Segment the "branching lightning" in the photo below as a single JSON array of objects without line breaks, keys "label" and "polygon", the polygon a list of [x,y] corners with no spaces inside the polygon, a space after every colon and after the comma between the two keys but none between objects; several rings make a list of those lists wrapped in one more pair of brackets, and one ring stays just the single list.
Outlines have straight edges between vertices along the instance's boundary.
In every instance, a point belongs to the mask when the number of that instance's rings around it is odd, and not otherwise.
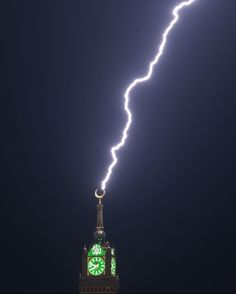
[{"label": "branching lightning", "polygon": [[147,74],[134,80],[127,88],[124,95],[124,109],[127,115],[127,121],[123,130],[121,138],[117,145],[113,146],[110,151],[112,156],[112,161],[107,170],[106,176],[101,183],[101,189],[105,190],[107,182],[108,182],[112,173],[113,169],[117,163],[118,160],[117,155],[117,151],[122,148],[125,144],[132,121],[132,113],[129,107],[130,96],[131,92],[135,87],[137,85],[146,81],[150,79],[152,75],[154,66],[157,64],[160,58],[164,51],[167,41],[168,36],[171,30],[173,29],[179,18],[179,13],[184,7],[189,6],[196,0],[189,0],[183,1],[179,4],[175,6],[172,12],[173,17],[167,28],[165,30],[162,36],[162,41],[159,47],[156,55],[152,61],[150,62]]}]

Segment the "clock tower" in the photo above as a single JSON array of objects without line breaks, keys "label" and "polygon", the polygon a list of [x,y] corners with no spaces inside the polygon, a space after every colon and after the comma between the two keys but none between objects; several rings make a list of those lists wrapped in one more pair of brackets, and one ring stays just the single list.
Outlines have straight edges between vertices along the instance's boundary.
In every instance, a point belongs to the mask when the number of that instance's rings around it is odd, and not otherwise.
[{"label": "clock tower", "polygon": [[114,294],[118,293],[119,283],[119,279],[117,274],[116,265],[116,253],[114,248],[110,247],[110,245],[106,238],[103,223],[103,207],[102,200],[105,194],[105,190],[99,189],[95,190],[95,195],[98,200],[97,209],[97,224],[95,232],[93,234],[93,239],[91,243],[88,247],[84,246],[82,257],[82,272],[79,279],[79,293],[93,294],[97,293],[104,294]]}]

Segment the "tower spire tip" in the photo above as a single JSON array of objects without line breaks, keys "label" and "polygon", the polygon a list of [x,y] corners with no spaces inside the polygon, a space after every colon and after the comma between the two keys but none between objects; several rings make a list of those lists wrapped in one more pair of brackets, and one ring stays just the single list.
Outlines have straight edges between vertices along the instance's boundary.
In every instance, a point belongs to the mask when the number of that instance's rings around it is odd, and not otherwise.
[{"label": "tower spire tip", "polygon": [[102,200],[105,195],[105,190],[101,188],[97,188],[95,191],[95,197],[99,199],[99,203],[101,203],[101,198]]}]

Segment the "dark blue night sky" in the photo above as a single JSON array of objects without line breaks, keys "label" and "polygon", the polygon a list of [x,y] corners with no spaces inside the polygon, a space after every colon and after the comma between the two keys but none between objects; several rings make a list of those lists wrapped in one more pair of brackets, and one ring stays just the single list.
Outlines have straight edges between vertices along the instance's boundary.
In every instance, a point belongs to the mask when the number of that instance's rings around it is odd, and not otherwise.
[{"label": "dark blue night sky", "polygon": [[[1,165],[2,173],[0,213],[1,217],[0,292],[43,293],[55,292],[76,293],[81,265],[81,255],[84,243],[89,244],[96,225],[96,204],[94,192],[104,175],[110,159],[109,149],[118,140],[126,118],[122,108],[124,90],[133,79],[144,73],[160,42],[163,30],[171,18],[171,9],[180,1],[162,0],[91,0],[63,1],[1,0],[0,5],[0,26],[1,46],[0,63],[1,85]],[[148,293],[234,293],[236,289],[236,239],[235,235],[236,215],[236,154],[236,81],[235,77],[236,65],[236,0],[199,0],[181,13],[181,18],[171,35],[165,52],[151,80],[135,89],[131,103],[134,119],[127,145],[119,154],[119,162],[108,185],[104,204],[105,228],[109,241],[116,246],[121,292]]]}]

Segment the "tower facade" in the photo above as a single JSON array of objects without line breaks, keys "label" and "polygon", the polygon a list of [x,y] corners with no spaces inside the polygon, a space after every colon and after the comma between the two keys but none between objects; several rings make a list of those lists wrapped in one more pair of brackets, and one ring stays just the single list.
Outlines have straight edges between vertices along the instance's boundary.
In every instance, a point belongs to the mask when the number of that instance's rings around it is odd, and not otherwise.
[{"label": "tower facade", "polygon": [[80,275],[79,282],[79,292],[82,294],[84,293],[89,294],[95,293],[106,294],[113,294],[118,293],[119,283],[119,279],[117,274],[116,259],[116,253],[114,248],[110,247],[109,243],[106,239],[106,235],[104,230],[103,219],[103,208],[102,199],[104,195],[104,191],[100,191],[96,190],[95,195],[98,199],[97,210],[97,224],[95,232],[93,234],[93,239],[91,243],[88,247],[84,247],[82,255],[82,271]]}]

